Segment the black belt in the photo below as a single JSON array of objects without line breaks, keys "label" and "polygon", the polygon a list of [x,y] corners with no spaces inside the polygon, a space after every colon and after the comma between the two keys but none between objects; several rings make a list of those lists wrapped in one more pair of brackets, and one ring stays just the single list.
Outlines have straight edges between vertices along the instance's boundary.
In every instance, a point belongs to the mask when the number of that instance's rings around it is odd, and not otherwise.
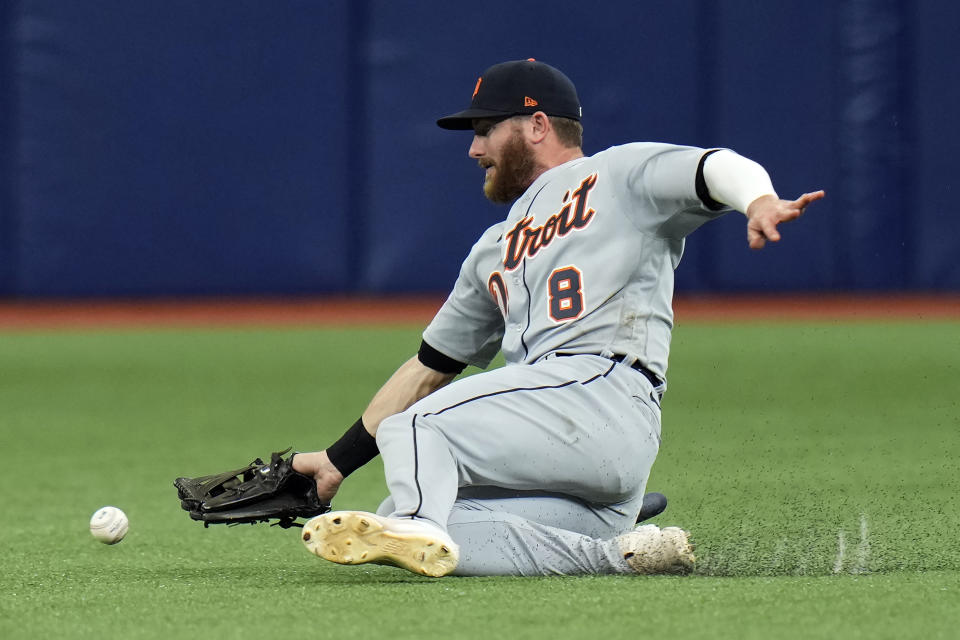
[{"label": "black belt", "polygon": [[[664,383],[658,376],[648,369],[637,359],[630,367],[639,372],[650,381],[654,388],[661,387]],[[620,354],[610,355],[610,359],[616,362],[623,362],[627,356]]]},{"label": "black belt", "polygon": [[[654,388],[659,388],[665,382],[654,373],[648,369],[637,359],[630,367],[639,372],[652,384]],[[619,363],[624,361],[627,357],[625,354],[616,354],[609,356],[610,360]],[[582,354],[557,352],[556,355],[561,356],[588,355]],[[590,355],[600,355],[598,354],[589,354]]]}]

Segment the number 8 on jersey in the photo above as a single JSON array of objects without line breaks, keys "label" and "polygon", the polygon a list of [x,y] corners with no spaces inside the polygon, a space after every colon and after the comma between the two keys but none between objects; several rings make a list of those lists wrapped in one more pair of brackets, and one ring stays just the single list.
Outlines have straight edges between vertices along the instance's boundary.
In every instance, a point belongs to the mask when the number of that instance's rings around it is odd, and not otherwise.
[{"label": "number 8 on jersey", "polygon": [[549,304],[549,315],[556,322],[563,322],[580,317],[584,307],[582,289],[582,273],[573,265],[555,269],[548,280]]}]

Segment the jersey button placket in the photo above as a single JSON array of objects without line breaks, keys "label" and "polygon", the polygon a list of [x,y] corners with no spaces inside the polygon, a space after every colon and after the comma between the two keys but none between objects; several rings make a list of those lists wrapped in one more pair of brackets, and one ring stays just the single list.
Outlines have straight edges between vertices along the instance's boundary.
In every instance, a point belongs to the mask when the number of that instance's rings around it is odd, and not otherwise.
[{"label": "jersey button placket", "polygon": [[[513,285],[517,296],[520,297],[526,298],[526,292],[523,286],[522,278],[516,270],[512,276]],[[510,322],[510,329],[517,333],[522,332],[523,328],[522,324],[518,321]]]}]

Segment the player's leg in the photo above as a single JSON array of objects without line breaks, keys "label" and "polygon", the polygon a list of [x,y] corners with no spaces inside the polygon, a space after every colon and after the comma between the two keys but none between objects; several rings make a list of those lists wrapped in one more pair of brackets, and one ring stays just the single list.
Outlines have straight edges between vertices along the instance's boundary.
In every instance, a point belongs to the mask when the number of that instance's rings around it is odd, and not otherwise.
[{"label": "player's leg", "polygon": [[641,493],[659,446],[659,408],[650,398],[649,382],[636,371],[596,355],[550,359],[530,366],[507,367],[463,379],[418,402],[407,411],[382,422],[377,437],[384,463],[388,487],[397,507],[392,516],[425,519],[444,528],[460,487],[479,485],[524,490],[546,490],[576,497],[594,504],[610,504],[631,500]]},{"label": "player's leg", "polygon": [[[446,529],[460,486],[485,485],[522,490],[552,490],[596,505],[636,501],[628,517],[636,518],[643,487],[659,446],[659,406],[651,398],[649,382],[634,370],[596,355],[551,359],[531,366],[509,367],[462,379],[415,404],[406,412],[382,421],[377,437],[395,510],[386,518],[369,514],[345,512],[316,517],[304,530],[304,540],[315,554],[341,563],[387,562],[430,575],[443,575],[456,562],[457,548]],[[522,531],[531,549],[564,543],[571,559],[585,546],[596,547],[588,535],[558,528],[559,533],[533,519],[534,526],[526,525],[523,516],[507,513],[499,522],[513,521],[513,530]],[[554,564],[552,559],[532,568],[532,574]],[[356,557],[352,550],[361,547],[362,553]]]},{"label": "player's leg", "polygon": [[[635,573],[685,573],[693,565],[692,549],[688,549],[685,533],[675,528],[664,529],[648,526],[632,531],[633,514],[637,508],[637,499],[614,505],[593,505],[573,497],[532,492],[514,492],[491,488],[471,488],[462,491],[453,508],[447,526],[450,535],[460,549],[459,563],[453,573],[466,576],[512,575],[527,576]],[[394,511],[392,500],[387,498],[377,512],[386,515]],[[684,536],[678,541],[672,540],[673,533]]]},{"label": "player's leg", "polygon": [[686,532],[674,527],[662,529],[654,525],[646,525],[618,536],[598,538],[560,528],[547,526],[511,513],[500,511],[463,510],[455,506],[448,528],[452,538],[458,542],[461,550],[458,565],[452,573],[463,576],[490,576],[495,575],[528,576],[604,574],[684,574],[693,569],[693,548],[689,543]]},{"label": "player's leg", "polygon": [[[538,491],[520,491],[495,487],[464,487],[458,494],[451,516],[457,511],[500,512],[517,516],[546,526],[564,529],[597,538],[612,537],[634,528],[633,515],[637,508],[637,501],[634,497],[622,503],[605,505],[595,504],[568,495]],[[397,510],[392,498],[388,496],[379,506],[376,513],[381,516],[389,516]]]},{"label": "player's leg", "polygon": [[458,504],[454,508],[447,528],[451,536],[459,544],[461,553],[454,575],[473,576],[510,575],[527,576],[600,574],[629,573],[631,569],[621,554],[614,537],[596,538],[572,531],[545,525],[508,512],[489,510],[461,509]]},{"label": "player's leg", "polygon": [[633,528],[634,514],[643,500],[643,492],[622,504],[596,505],[568,496],[505,492],[501,490],[482,488],[478,490],[466,489],[457,500],[448,523],[448,530],[462,550],[455,574],[460,575],[568,575],[634,573],[688,573],[693,567],[693,550],[684,531],[675,527],[660,528],[652,525]]}]

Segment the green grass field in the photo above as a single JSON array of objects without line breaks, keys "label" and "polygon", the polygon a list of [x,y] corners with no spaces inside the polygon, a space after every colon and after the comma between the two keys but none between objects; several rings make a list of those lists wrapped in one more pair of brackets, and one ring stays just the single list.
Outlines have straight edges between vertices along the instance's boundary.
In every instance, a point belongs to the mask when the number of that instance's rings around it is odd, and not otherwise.
[{"label": "green grass field", "polygon": [[[426,638],[955,638],[960,621],[960,323],[832,323],[801,324],[681,325],[675,333],[669,391],[665,399],[663,445],[648,488],[668,494],[671,506],[655,522],[689,527],[698,543],[699,566],[693,577],[467,578],[426,579],[385,567],[340,567],[306,554],[295,530],[252,526],[202,528],[180,511],[172,478],[218,471],[291,445],[304,450],[325,446],[356,418],[372,392],[419,345],[419,329],[112,331],[0,333],[0,442],[4,456],[0,638],[73,637],[135,638],[246,637]],[[345,483],[334,508],[374,509],[385,493],[379,461]],[[90,515],[105,503],[122,507],[132,519],[130,535],[115,547],[99,544],[86,531]]]}]

